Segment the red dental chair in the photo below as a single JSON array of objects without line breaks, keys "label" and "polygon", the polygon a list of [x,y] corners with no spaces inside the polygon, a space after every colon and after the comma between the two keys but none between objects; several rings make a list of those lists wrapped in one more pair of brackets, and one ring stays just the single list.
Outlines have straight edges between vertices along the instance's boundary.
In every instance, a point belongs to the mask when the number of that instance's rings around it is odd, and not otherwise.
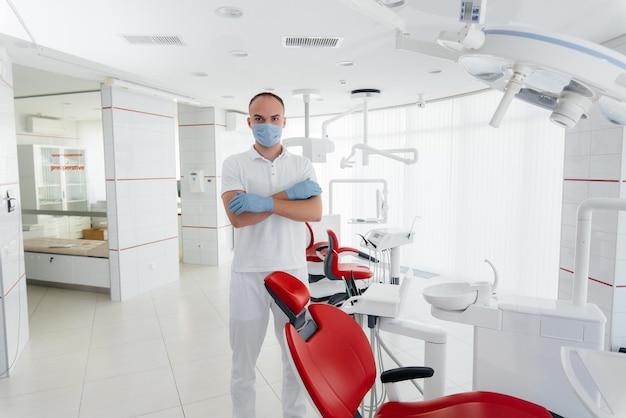
[{"label": "red dental chair", "polygon": [[337,294],[330,298],[328,303],[336,306],[351,297],[359,294],[360,290],[356,283],[357,280],[365,280],[373,278],[373,273],[368,266],[350,262],[342,262],[340,259],[341,255],[350,254],[357,257],[363,257],[362,253],[355,249],[350,247],[341,247],[335,233],[332,229],[327,229],[328,239],[328,248],[326,256],[324,260],[324,272],[327,278],[331,280],[341,280],[345,281],[346,287],[346,293]]},{"label": "red dental chair", "polygon": [[307,239],[306,256],[309,273],[309,282],[314,283],[324,278],[323,266],[324,260],[328,247],[328,242],[322,241],[316,242],[312,227],[308,222],[304,222],[307,228]]},{"label": "red dental chair", "polygon": [[[300,378],[312,402],[323,418],[362,418],[358,410],[362,400],[376,381],[376,366],[368,339],[359,324],[337,307],[326,304],[311,304],[306,308],[309,301],[308,290],[302,282],[287,273],[278,271],[266,276],[265,283],[268,292],[287,314],[290,320],[285,326],[285,339],[291,355],[292,364]],[[375,417],[382,418],[552,418],[551,413],[541,406],[507,395],[490,392],[466,392],[420,402],[400,402],[394,399],[377,408]],[[435,372],[429,367],[409,367],[382,372],[381,380],[386,386],[402,380],[429,377]]]}]

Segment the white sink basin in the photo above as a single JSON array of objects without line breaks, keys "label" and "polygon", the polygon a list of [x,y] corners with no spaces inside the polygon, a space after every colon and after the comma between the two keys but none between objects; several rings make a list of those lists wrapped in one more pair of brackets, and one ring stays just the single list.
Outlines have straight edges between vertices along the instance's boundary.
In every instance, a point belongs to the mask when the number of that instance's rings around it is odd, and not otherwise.
[{"label": "white sink basin", "polygon": [[422,293],[425,300],[432,305],[440,309],[447,310],[464,310],[472,304],[476,302],[478,294],[478,290],[469,283],[465,282],[454,282],[450,283],[443,283],[430,286],[424,289]]}]

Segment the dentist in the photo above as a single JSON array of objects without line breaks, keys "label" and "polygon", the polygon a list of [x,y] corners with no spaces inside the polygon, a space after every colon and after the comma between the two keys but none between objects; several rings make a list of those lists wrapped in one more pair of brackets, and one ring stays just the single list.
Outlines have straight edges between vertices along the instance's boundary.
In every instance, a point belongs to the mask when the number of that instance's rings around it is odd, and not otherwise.
[{"label": "dentist", "polygon": [[284,104],[281,98],[273,93],[263,92],[253,97],[249,104],[248,124],[256,141],[248,151],[230,156],[223,162],[222,177],[222,199],[228,217],[235,230],[235,248],[231,271],[229,316],[230,344],[232,349],[231,394],[234,418],[256,418],[255,366],[265,337],[271,311],[273,315],[275,333],[281,347],[283,372],[282,395],[283,418],[305,418],[307,398],[290,366],[288,355],[282,336],[287,317],[275,304],[264,287],[264,278],[270,273],[278,270],[290,273],[308,285],[305,251],[306,235],[305,221],[319,221],[322,216],[321,189],[317,183],[313,166],[307,158],[289,153],[282,145],[280,138],[286,122]]}]

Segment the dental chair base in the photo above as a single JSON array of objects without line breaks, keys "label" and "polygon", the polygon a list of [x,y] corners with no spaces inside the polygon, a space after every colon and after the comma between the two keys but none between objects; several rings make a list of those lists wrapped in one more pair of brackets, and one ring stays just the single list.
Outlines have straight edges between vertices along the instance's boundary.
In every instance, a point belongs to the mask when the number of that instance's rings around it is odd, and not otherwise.
[{"label": "dental chair base", "polygon": [[562,416],[581,418],[589,416],[567,380],[561,365],[560,353],[562,345],[602,350],[604,343],[604,332],[606,319],[598,307],[592,304],[581,307],[575,306],[569,301],[534,298],[511,295],[499,295],[496,299],[492,298],[487,306],[475,304],[462,311],[448,311],[433,306],[431,312],[435,318],[474,325],[473,390],[495,391],[522,398],[541,405]]}]

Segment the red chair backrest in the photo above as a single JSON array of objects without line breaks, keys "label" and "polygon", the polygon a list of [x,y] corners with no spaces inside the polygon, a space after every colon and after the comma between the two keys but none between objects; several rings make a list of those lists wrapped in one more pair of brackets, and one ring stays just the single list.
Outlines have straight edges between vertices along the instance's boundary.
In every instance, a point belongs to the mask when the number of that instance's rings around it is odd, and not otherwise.
[{"label": "red chair backrest", "polygon": [[308,232],[306,252],[307,261],[314,262],[321,262],[324,260],[318,255],[317,251],[319,250],[324,257],[329,243],[323,241],[319,242],[315,242],[315,237],[311,225],[307,222],[305,222]]},{"label": "red chair backrest", "polygon": [[339,247],[339,243],[336,234],[331,228],[327,229],[328,239],[328,248],[324,262],[324,273],[326,277],[332,280],[338,280],[342,278],[337,274],[337,266],[339,262],[339,257],[337,251],[336,251]]},{"label": "red chair backrest", "polygon": [[334,306],[325,304],[311,304],[308,309],[318,328],[316,332],[305,341],[291,324],[286,324],[285,330],[286,340],[295,367],[311,399],[321,414],[323,418],[353,418],[363,398],[374,384],[376,377],[376,365],[369,342],[363,330],[356,321],[347,314]]},{"label": "red chair backrest", "polygon": [[308,250],[313,247],[314,243],[314,236],[312,228],[308,222],[305,222],[305,224],[307,228],[308,234],[307,245],[306,249]]}]

